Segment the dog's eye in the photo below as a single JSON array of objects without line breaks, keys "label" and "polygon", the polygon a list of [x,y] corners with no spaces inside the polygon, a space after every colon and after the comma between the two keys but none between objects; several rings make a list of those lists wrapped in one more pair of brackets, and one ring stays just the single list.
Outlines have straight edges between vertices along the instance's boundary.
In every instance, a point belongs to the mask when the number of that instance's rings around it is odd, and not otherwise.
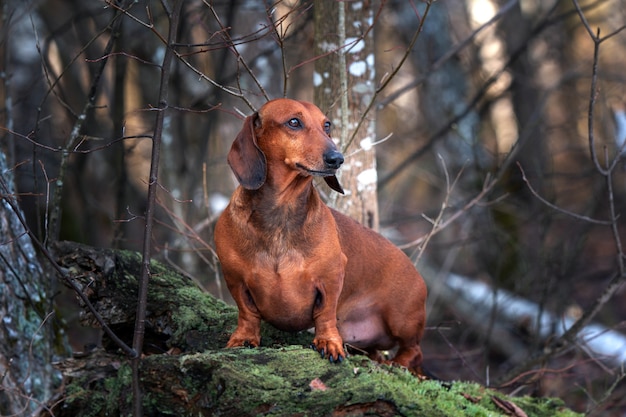
[{"label": "dog's eye", "polygon": [[324,130],[329,136],[330,134],[332,125],[331,122],[327,121],[324,124]]},{"label": "dog's eye", "polygon": [[288,126],[293,129],[298,129],[302,128],[302,122],[297,118],[291,118],[287,123]]}]

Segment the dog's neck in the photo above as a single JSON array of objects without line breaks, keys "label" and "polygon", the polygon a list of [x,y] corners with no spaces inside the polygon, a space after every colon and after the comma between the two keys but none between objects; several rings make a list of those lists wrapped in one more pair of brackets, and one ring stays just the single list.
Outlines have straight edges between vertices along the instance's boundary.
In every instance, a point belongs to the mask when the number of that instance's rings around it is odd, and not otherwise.
[{"label": "dog's neck", "polygon": [[323,204],[317,191],[314,187],[312,177],[299,175],[292,175],[289,182],[285,181],[278,183],[274,181],[274,176],[268,173],[267,181],[257,190],[249,190],[241,189],[238,200],[240,209],[245,210],[247,217],[246,221],[248,226],[274,235],[272,239],[278,237],[287,241],[305,238],[307,223],[316,220],[310,217],[310,213],[319,213],[318,207]]},{"label": "dog's neck", "polygon": [[279,216],[283,214],[288,217],[302,215],[304,216],[311,208],[311,204],[317,204],[319,199],[318,193],[313,186],[312,178],[298,175],[293,177],[292,181],[287,184],[283,183],[275,184],[269,176],[266,182],[262,187],[257,190],[245,192],[250,208],[254,211],[259,210],[264,212],[273,216]]}]

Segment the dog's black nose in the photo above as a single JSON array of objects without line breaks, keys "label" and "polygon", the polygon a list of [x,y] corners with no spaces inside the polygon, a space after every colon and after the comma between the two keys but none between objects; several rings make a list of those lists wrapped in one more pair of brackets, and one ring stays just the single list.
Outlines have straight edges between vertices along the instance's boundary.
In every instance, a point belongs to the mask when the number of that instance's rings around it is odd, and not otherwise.
[{"label": "dog's black nose", "polygon": [[327,151],[323,156],[325,165],[331,169],[337,169],[343,164],[344,160],[343,155],[339,152],[335,150]]}]

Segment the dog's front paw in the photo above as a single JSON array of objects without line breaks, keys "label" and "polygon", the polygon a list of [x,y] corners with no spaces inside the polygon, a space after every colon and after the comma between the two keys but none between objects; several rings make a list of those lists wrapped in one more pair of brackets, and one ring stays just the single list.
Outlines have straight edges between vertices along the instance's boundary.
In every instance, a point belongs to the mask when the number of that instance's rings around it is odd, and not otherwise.
[{"label": "dog's front paw", "polygon": [[328,357],[328,358],[331,363],[336,362],[342,362],[346,356],[345,352],[343,348],[343,343],[341,338],[320,338],[316,337],[313,341],[311,347],[318,352],[319,352],[322,358]]},{"label": "dog's front paw", "polygon": [[227,348],[240,347],[258,347],[260,344],[260,338],[254,335],[247,335],[240,332],[235,331],[231,336],[226,346]]}]

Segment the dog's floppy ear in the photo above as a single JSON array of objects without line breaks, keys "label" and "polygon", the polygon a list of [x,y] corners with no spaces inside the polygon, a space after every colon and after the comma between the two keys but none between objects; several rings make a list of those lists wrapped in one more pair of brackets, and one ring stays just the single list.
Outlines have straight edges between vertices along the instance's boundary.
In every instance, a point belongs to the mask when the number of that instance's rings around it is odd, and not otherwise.
[{"label": "dog's floppy ear", "polygon": [[344,191],[338,180],[335,175],[331,175],[333,176],[328,176],[324,177],[324,179],[328,186],[332,189],[344,195]]},{"label": "dog's floppy ear", "polygon": [[255,131],[255,125],[258,119],[258,113],[254,114],[246,118],[242,129],[235,139],[228,154],[227,160],[230,166],[242,187],[249,190],[255,190],[260,188],[264,183],[266,179],[266,157],[258,146]]}]

